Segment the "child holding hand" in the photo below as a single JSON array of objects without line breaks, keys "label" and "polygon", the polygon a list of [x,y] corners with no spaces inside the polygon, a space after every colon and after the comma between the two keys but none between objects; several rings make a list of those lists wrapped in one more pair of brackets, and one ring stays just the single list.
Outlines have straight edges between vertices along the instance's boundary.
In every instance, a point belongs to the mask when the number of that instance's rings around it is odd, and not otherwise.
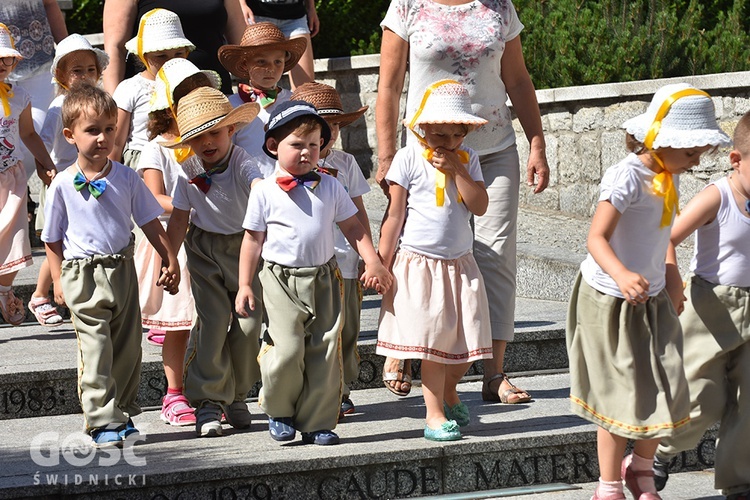
[{"label": "child holding hand", "polygon": [[469,425],[469,410],[460,400],[455,387],[474,360],[492,358],[492,342],[489,323],[489,309],[483,280],[472,253],[473,237],[469,221],[472,214],[481,215],[487,210],[488,201],[477,153],[461,145],[465,136],[472,130],[485,124],[486,120],[472,114],[468,91],[456,81],[442,80],[428,87],[420,107],[407,124],[420,141],[398,151],[386,177],[389,187],[390,203],[382,226],[379,253],[385,264],[393,268],[394,286],[382,299],[376,354],[399,359],[421,358],[422,383],[426,410],[424,438],[435,441],[461,440],[460,427]]},{"label": "child holding hand", "polygon": [[376,254],[369,236],[357,217],[357,208],[340,183],[331,176],[314,173],[321,149],[332,139],[329,126],[312,105],[303,101],[289,101],[279,105],[269,119],[264,148],[268,155],[278,160],[275,175],[258,183],[251,193],[243,225],[245,230],[240,256],[240,286],[235,303],[236,312],[243,316],[259,309],[259,299],[251,284],[262,256],[263,262],[260,277],[268,322],[259,358],[263,385],[259,398],[261,407],[269,416],[269,433],[275,441],[293,440],[297,430],[301,430],[303,444],[332,445],[339,443],[339,437],[333,430],[337,424],[342,395],[341,340],[343,284],[334,253],[334,222],[365,261],[365,272],[362,278],[366,285],[387,291],[392,279]]},{"label": "child holding hand", "polygon": [[[685,84],[664,86],[656,92],[646,112],[625,122],[626,142],[631,154],[605,172],[601,182],[601,192],[588,237],[588,254],[571,295],[567,327],[567,344],[570,362],[572,412],[599,426],[597,440],[600,477],[593,499],[625,499],[622,480],[637,500],[658,500],[652,471],[653,457],[660,440],[675,435],[689,420],[689,394],[683,364],[682,333],[677,315],[666,289],[666,257],[672,223],[678,208],[678,175],[699,164],[701,155],[710,149],[730,142],[728,137],[717,125],[713,104],[709,94]],[[635,439],[634,452],[623,459],[628,439]]]},{"label": "child holding hand", "polygon": [[[750,305],[750,113],[746,113],[739,121],[734,132],[734,149],[728,154],[733,172],[708,186],[691,200],[675,221],[671,234],[671,243],[667,261],[667,289],[680,316],[684,337],[685,370],[690,392],[690,420],[679,434],[661,440],[655,456],[654,469],[657,489],[662,490],[667,483],[669,463],[675,455],[696,445],[710,426],[720,420],[715,461],[715,485],[730,500],[744,500],[750,497],[750,449],[747,445],[750,429],[750,399],[746,396],[750,390],[750,328],[748,312]],[[691,275],[684,290],[674,248],[695,231],[694,255],[690,267]]]},{"label": "child holding hand", "polygon": [[133,169],[137,168],[139,157],[144,146],[148,141],[147,126],[151,100],[154,93],[156,76],[162,65],[167,61],[174,58],[185,58],[196,47],[185,37],[178,15],[168,10],[159,8],[146,12],[140,19],[137,35],[124,45],[127,50],[138,57],[145,69],[131,78],[122,81],[116,88],[112,95],[118,106],[118,127],[115,146],[110,156],[113,160],[122,162]]}]

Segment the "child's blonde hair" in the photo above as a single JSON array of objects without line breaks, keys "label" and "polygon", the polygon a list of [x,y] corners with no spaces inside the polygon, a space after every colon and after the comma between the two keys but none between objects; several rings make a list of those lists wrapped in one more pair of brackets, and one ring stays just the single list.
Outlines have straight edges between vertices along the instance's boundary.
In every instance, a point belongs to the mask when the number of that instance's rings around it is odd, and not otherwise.
[{"label": "child's blonde hair", "polygon": [[117,116],[118,107],[112,97],[103,90],[95,86],[86,83],[82,83],[75,86],[70,90],[63,103],[61,110],[63,127],[71,129],[75,123],[81,116],[90,112],[96,115],[104,115],[108,117]]}]

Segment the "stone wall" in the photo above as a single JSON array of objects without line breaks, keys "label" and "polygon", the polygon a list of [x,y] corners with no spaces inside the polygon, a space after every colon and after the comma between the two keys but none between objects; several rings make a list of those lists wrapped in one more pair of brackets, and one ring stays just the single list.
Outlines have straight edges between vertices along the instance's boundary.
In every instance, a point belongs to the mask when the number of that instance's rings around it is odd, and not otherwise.
[{"label": "stone wall", "polygon": [[[721,127],[731,135],[738,119],[750,109],[750,72],[734,73],[541,90],[537,92],[547,144],[547,153],[551,174],[550,187],[544,192],[535,196],[530,189],[521,187],[521,204],[583,217],[592,216],[598,194],[598,185],[604,171],[627,154],[624,144],[624,133],[619,127],[627,119],[644,112],[655,90],[668,83],[687,82],[712,94]],[[374,112],[380,58],[376,55],[316,60],[316,79],[336,87],[347,110],[369,105],[365,118],[342,130],[340,146],[354,154],[365,172],[372,173],[377,157],[377,143],[375,135]],[[720,176],[730,168],[726,150],[704,156],[699,167],[681,177],[682,205],[708,182]],[[528,145],[517,119],[514,123],[521,157],[522,179],[525,179],[525,164],[528,153]]]}]

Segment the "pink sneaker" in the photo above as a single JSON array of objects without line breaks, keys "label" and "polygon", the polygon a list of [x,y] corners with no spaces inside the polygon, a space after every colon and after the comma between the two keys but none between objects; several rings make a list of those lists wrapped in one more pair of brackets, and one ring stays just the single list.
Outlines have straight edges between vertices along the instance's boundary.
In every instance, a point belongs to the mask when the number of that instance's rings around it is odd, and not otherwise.
[{"label": "pink sneaker", "polygon": [[638,483],[638,478],[643,477],[650,477],[653,479],[654,474],[652,469],[641,471],[635,471],[626,465],[627,456],[622,460],[621,471],[621,475],[624,481],[625,485],[630,491],[636,500],[662,500],[658,493],[644,492],[641,489]]},{"label": "pink sneaker", "polygon": [[162,421],[173,426],[190,426],[196,424],[196,418],[194,413],[194,409],[190,406],[188,401],[183,394],[166,394],[163,399],[163,404],[160,416]]},{"label": "pink sneaker", "polygon": [[147,334],[147,338],[146,339],[148,343],[155,346],[162,347],[165,339],[166,333],[165,331],[156,329],[150,329]]}]

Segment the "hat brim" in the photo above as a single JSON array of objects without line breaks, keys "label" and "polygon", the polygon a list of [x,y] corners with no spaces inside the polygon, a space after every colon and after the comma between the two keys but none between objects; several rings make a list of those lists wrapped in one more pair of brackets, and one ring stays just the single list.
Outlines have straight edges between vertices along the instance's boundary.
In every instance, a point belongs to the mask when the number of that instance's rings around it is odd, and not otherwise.
[{"label": "hat brim", "polygon": [[[661,129],[652,143],[652,149],[666,148],[685,149],[708,146],[716,147],[732,145],[732,139],[718,125],[714,128],[688,129],[684,130],[678,129]],[[643,143],[650,127],[653,119],[647,112],[623,122],[622,128],[639,142]]]},{"label": "hat brim", "polygon": [[[216,72],[212,70],[200,70],[199,72],[189,76],[201,73],[205,75],[208,79],[212,88],[219,90],[221,90],[221,82],[222,84],[221,76]],[[153,102],[148,112],[154,112],[169,108],[169,103],[164,95],[156,95]],[[175,88],[171,90],[174,92]]]},{"label": "hat brim", "polygon": [[278,42],[254,46],[228,45],[220,47],[218,51],[218,57],[221,64],[231,73],[239,78],[247,79],[248,72],[244,62],[245,57],[271,50],[283,50],[289,54],[289,57],[285,63],[284,68],[285,73],[292,69],[299,61],[307,47],[307,39],[300,37]]},{"label": "hat brim", "polygon": [[327,112],[327,110],[318,110],[319,115],[325,119],[330,124],[338,124],[340,128],[342,128],[349,125],[361,117],[369,108],[369,106],[364,106],[356,111],[347,113],[335,112]]},{"label": "hat brim", "polygon": [[260,110],[260,105],[256,103],[247,103],[235,108],[226,115],[216,119],[211,120],[194,129],[189,131],[183,135],[180,140],[164,141],[160,141],[159,145],[169,148],[175,148],[184,145],[189,141],[198,137],[214,129],[234,125],[237,130],[247,125],[256,118]]},{"label": "hat brim", "polygon": [[55,76],[59,64],[62,59],[71,54],[80,51],[90,51],[94,53],[100,70],[102,72],[108,67],[110,59],[108,55],[102,49],[81,47],[61,55],[56,55],[52,63],[50,70],[53,77],[53,83],[56,82]]},{"label": "hat brim", "polygon": [[[178,38],[168,39],[156,45],[148,46],[144,46],[143,54],[181,48],[186,48],[190,51],[195,50],[195,46],[191,41],[186,38]],[[127,51],[137,56],[138,56],[138,37],[134,37],[124,44]]]},{"label": "hat brim", "polygon": [[14,57],[18,59],[24,59],[24,58],[21,54],[21,53],[14,49],[5,48],[1,48],[3,49],[0,49],[0,57]]}]

